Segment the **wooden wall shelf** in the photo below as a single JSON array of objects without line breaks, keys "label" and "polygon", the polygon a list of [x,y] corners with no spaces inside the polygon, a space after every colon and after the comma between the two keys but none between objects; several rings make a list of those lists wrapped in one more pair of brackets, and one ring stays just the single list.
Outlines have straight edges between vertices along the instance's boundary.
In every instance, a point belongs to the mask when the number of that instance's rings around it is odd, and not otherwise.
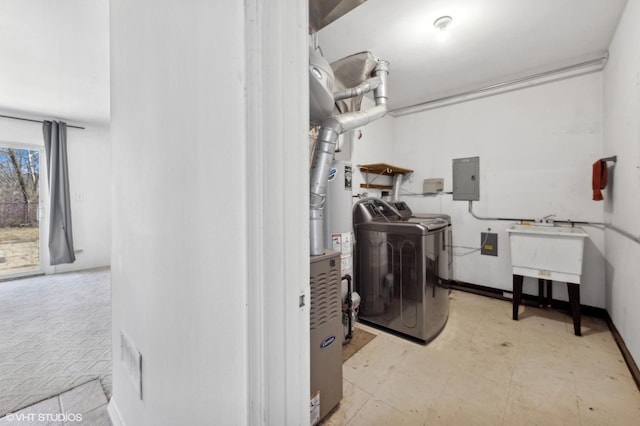
[{"label": "wooden wall shelf", "polygon": [[392,176],[396,174],[408,174],[413,173],[413,170],[408,169],[395,166],[385,163],[375,163],[371,164],[360,165],[359,169],[362,173],[366,173],[366,183],[360,184],[360,188],[364,188],[386,190],[394,189],[392,185],[386,185],[369,183],[369,174]]},{"label": "wooden wall shelf", "polygon": [[408,174],[413,172],[413,170],[399,167],[391,165],[387,163],[374,163],[372,164],[367,164],[359,166],[360,171],[364,173],[368,173],[388,175],[393,175],[397,173]]},{"label": "wooden wall shelf", "polygon": [[361,183],[360,188],[380,189],[383,190],[389,190],[393,189],[392,185],[387,185],[371,184]]}]

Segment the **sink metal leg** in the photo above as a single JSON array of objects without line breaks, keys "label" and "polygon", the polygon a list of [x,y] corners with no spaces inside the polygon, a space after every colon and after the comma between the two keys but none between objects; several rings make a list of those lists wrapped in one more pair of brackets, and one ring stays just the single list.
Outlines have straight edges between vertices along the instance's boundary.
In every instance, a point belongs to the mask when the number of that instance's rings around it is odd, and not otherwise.
[{"label": "sink metal leg", "polygon": [[514,274],[513,277],[513,320],[518,320],[518,311],[521,300],[522,294],[523,280],[524,276]]},{"label": "sink metal leg", "polygon": [[543,307],[545,305],[545,301],[544,288],[545,280],[543,279],[538,279],[538,303],[539,307]]},{"label": "sink metal leg", "polygon": [[580,300],[580,288],[579,284],[567,283],[570,304],[574,327],[574,334],[577,336],[581,336],[581,323]]}]

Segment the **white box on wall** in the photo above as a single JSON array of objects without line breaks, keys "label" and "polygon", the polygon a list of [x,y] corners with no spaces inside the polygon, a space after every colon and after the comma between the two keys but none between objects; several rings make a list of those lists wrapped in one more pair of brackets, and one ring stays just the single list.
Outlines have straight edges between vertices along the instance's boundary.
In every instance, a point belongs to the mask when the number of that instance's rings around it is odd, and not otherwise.
[{"label": "white box on wall", "polygon": [[442,178],[432,178],[428,179],[424,179],[423,182],[423,193],[432,193],[439,192],[443,191],[443,187],[444,179]]}]

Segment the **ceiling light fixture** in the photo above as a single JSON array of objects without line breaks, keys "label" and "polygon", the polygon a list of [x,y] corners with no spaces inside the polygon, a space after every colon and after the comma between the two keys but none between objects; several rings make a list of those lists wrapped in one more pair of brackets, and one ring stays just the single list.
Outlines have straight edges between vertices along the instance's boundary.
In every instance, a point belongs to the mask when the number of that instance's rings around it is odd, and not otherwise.
[{"label": "ceiling light fixture", "polygon": [[438,37],[441,41],[448,37],[448,27],[451,23],[453,19],[451,16],[446,15],[440,17],[434,21],[433,26],[438,29]]}]

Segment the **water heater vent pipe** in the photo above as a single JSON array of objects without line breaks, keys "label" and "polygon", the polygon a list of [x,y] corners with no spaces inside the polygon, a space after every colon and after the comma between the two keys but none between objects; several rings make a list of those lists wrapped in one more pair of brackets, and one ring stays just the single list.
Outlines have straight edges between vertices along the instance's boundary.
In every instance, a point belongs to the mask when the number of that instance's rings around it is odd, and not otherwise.
[{"label": "water heater vent pipe", "polygon": [[324,247],[323,234],[323,211],[328,181],[329,171],[336,147],[339,135],[363,126],[385,116],[387,112],[387,89],[388,61],[379,60],[373,72],[373,77],[366,82],[357,86],[351,93],[357,94],[373,89],[374,93],[375,106],[367,110],[350,112],[330,117],[322,122],[318,136],[316,148],[313,155],[310,177],[310,252],[312,256],[322,255]]},{"label": "water heater vent pipe", "polygon": [[402,182],[404,175],[401,173],[396,173],[393,177],[393,184],[392,201],[395,202],[400,201],[400,190]]}]

